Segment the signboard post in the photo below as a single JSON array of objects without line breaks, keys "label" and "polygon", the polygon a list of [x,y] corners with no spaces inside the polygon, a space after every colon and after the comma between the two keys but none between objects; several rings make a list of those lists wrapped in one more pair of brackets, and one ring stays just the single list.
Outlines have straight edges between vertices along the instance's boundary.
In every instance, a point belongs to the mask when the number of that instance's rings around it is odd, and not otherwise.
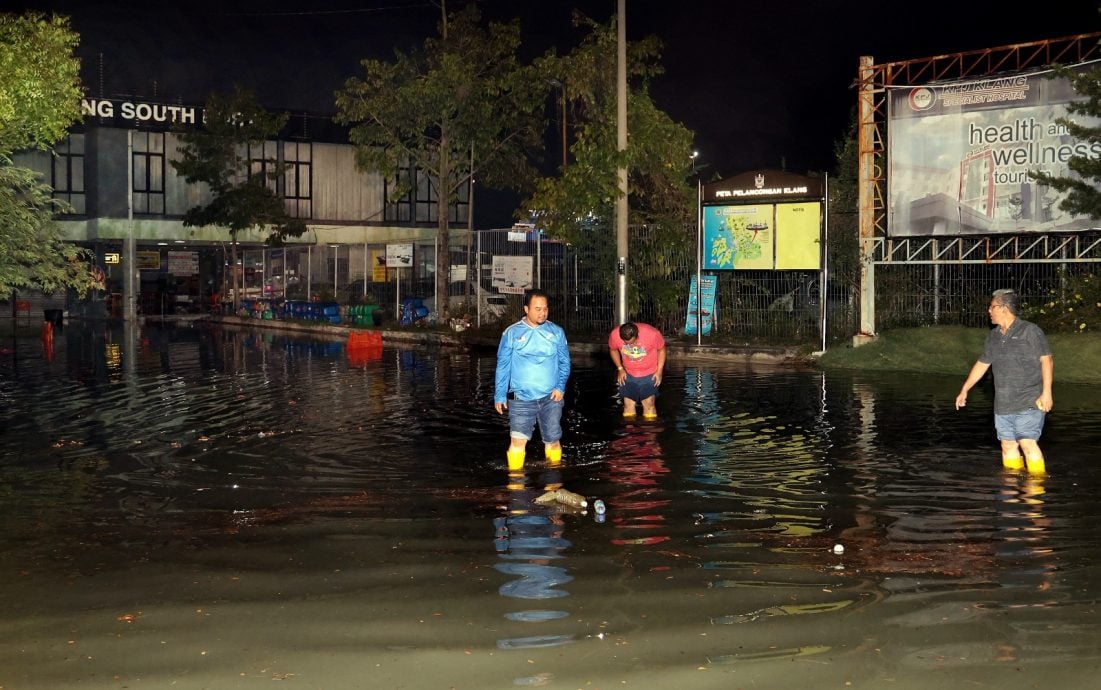
[{"label": "signboard post", "polygon": [[414,248],[412,243],[404,243],[400,244],[386,244],[386,268],[395,268],[395,318],[400,322],[401,317],[400,282],[400,269],[406,267],[412,268],[413,262],[413,250]]}]

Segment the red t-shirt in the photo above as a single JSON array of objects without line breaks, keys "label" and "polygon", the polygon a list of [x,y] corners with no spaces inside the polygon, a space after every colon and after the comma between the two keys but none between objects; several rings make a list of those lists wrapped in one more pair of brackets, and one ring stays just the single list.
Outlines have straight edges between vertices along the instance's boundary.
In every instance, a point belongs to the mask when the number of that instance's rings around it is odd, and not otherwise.
[{"label": "red t-shirt", "polygon": [[630,376],[637,377],[652,375],[658,370],[659,351],[665,347],[665,342],[661,332],[651,326],[641,323],[636,323],[639,333],[634,345],[626,345],[619,334],[619,326],[615,327],[610,334],[608,341],[609,348],[620,352],[623,365],[626,371]]}]

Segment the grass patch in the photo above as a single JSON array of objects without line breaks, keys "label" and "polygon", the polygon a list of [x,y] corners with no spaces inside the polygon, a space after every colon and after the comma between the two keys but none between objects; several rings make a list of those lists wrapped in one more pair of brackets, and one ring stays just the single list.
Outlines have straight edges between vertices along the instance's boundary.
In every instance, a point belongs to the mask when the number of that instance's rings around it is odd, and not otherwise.
[{"label": "grass patch", "polygon": [[[988,330],[955,326],[932,326],[919,328],[891,330],[883,333],[872,343],[856,348],[850,346],[833,348],[821,356],[819,363],[823,368],[854,369],[869,371],[901,371],[958,375],[962,381],[981,352]],[[1055,358],[1055,382],[1082,383],[1101,383],[1101,336],[1091,333],[1049,333],[1047,336]]]}]

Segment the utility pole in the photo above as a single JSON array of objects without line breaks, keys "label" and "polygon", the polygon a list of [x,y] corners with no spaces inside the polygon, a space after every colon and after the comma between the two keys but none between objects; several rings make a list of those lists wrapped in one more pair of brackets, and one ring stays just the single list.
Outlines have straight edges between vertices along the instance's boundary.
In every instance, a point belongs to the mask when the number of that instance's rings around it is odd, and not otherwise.
[{"label": "utility pole", "polygon": [[[628,174],[624,163],[617,168],[619,192],[616,203],[616,239],[617,257],[616,284],[616,313],[617,323],[621,324],[627,321],[627,290],[628,244]],[[618,0],[617,25],[618,58],[617,81],[617,149],[621,154],[627,149],[627,101],[625,7],[626,0]]]}]

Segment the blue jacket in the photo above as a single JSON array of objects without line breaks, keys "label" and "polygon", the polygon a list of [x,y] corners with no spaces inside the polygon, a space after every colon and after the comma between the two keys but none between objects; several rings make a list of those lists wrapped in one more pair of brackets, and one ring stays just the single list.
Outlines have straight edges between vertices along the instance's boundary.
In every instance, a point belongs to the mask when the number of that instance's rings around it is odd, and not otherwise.
[{"label": "blue jacket", "polygon": [[511,391],[516,399],[527,401],[540,399],[549,395],[555,389],[565,392],[565,386],[571,370],[571,363],[565,333],[561,327],[549,321],[535,327],[522,319],[505,329],[501,337],[497,355],[494,403],[507,403],[507,394]]}]

